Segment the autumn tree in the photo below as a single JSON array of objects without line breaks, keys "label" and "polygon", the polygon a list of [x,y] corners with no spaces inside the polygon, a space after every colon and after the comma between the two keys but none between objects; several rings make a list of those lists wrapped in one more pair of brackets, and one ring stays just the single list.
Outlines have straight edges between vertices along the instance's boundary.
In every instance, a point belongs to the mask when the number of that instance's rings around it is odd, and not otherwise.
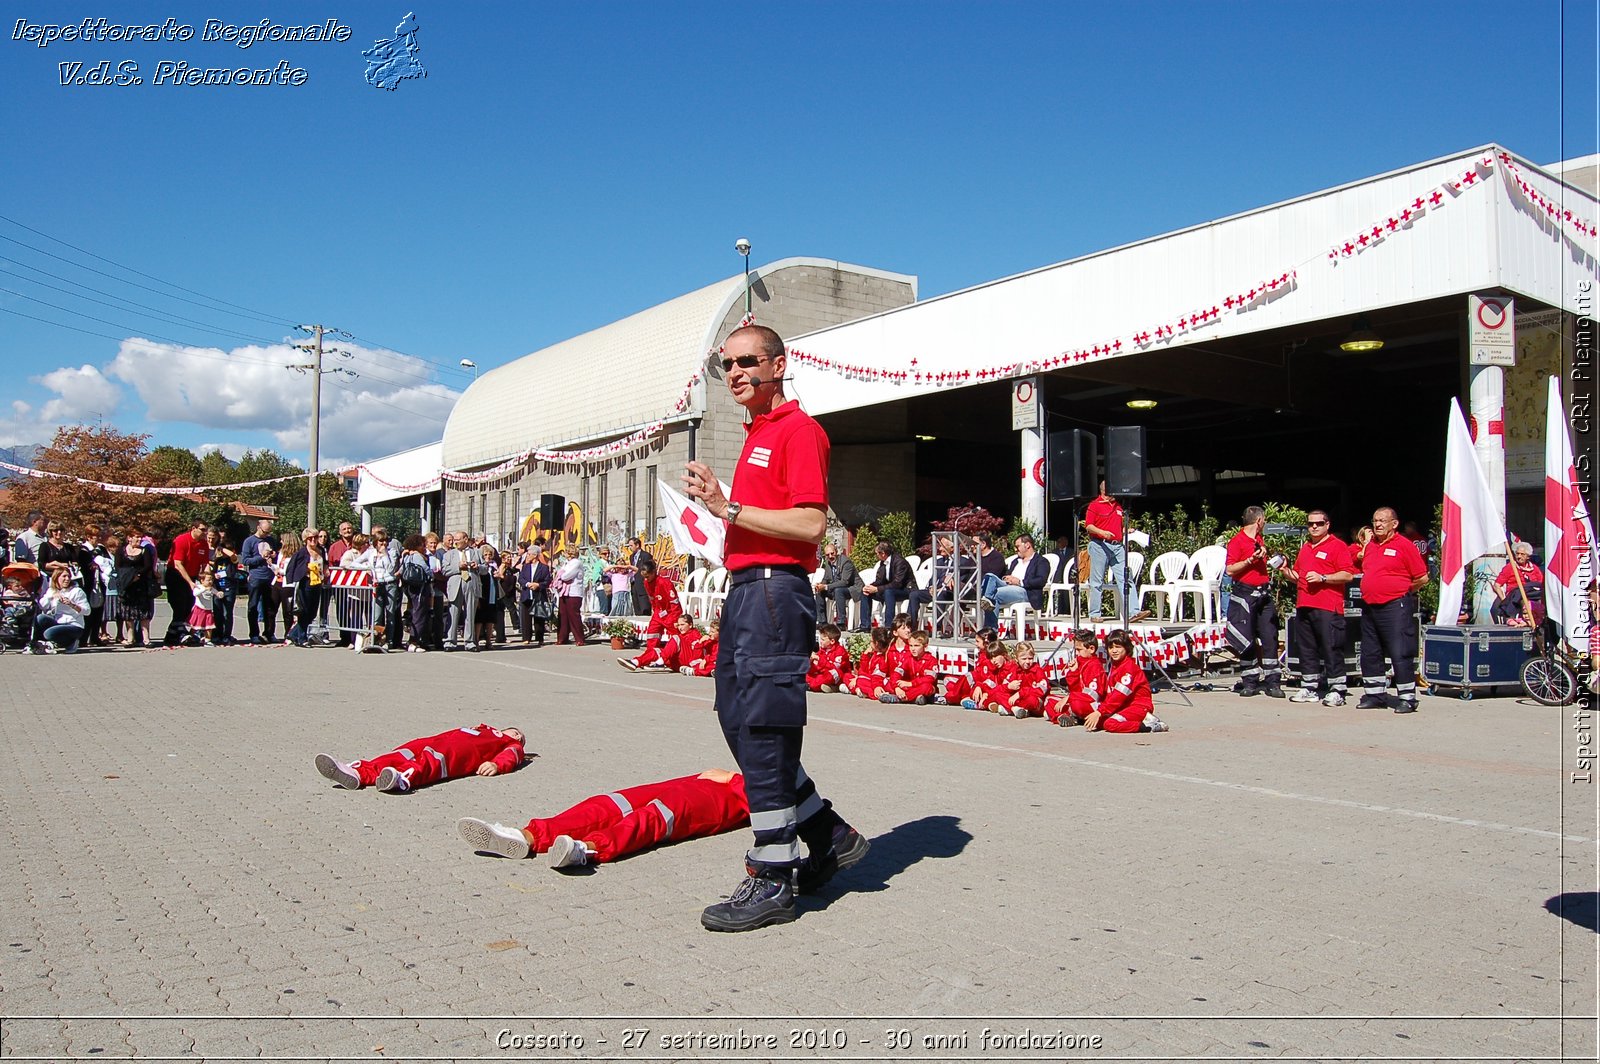
[{"label": "autumn tree", "polygon": [[76,530],[91,520],[116,530],[131,522],[145,522],[168,504],[162,497],[108,491],[96,485],[103,483],[150,486],[153,482],[145,469],[147,436],[143,434],[124,434],[105,424],[94,427],[80,425],[60,427],[50,445],[36,455],[35,469],[82,478],[95,484],[55,478],[20,478],[12,484],[13,508],[20,512],[36,509]]}]

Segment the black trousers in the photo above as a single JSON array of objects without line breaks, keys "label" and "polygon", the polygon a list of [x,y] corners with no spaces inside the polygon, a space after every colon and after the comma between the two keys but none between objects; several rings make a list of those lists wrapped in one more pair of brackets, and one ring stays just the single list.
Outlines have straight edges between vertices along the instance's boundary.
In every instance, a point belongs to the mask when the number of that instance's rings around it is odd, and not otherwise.
[{"label": "black trousers", "polygon": [[800,840],[813,852],[827,853],[834,826],[842,822],[821,797],[801,765],[807,689],[805,678],[815,640],[815,596],[806,573],[797,568],[758,568],[734,572],[722,615],[718,657],[714,673],[718,718],[727,743],[744,777],[755,842],[745,861],[753,869],[791,869],[801,864]]},{"label": "black trousers", "polygon": [[178,646],[188,633],[188,619],[195,603],[193,590],[189,583],[179,574],[174,566],[169,569],[166,578],[167,601],[173,613],[163,643],[167,646]]},{"label": "black trousers", "polygon": [[1248,668],[1251,652],[1259,652],[1262,669],[1269,681],[1275,683],[1279,672],[1278,616],[1270,585],[1255,587],[1235,583],[1230,594],[1225,634],[1229,645],[1240,657],[1242,667]]},{"label": "black trousers", "polygon": [[1342,693],[1346,690],[1348,665],[1344,650],[1346,634],[1344,614],[1318,608],[1303,607],[1297,609],[1295,617],[1295,641],[1301,668],[1303,687],[1315,692],[1321,679],[1326,676],[1330,690]]},{"label": "black trousers", "polygon": [[1382,694],[1387,688],[1384,663],[1386,656],[1392,664],[1397,692],[1402,698],[1415,699],[1417,632],[1415,620],[1416,598],[1413,592],[1386,603],[1374,604],[1369,600],[1363,603],[1360,660],[1364,694]]}]

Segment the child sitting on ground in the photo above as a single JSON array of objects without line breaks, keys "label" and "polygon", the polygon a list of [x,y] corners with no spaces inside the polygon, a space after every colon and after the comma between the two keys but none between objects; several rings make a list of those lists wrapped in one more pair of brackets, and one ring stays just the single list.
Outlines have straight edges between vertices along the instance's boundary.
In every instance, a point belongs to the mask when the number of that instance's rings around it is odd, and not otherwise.
[{"label": "child sitting on ground", "polygon": [[715,669],[719,648],[720,620],[712,619],[708,626],[708,634],[694,642],[686,651],[680,651],[680,665],[678,670],[682,675],[705,677],[711,676]]},{"label": "child sitting on ground", "polygon": [[849,652],[840,642],[841,629],[831,623],[824,623],[818,627],[819,649],[812,654],[811,665],[806,677],[808,689],[813,692],[826,693],[837,693],[846,683],[851,673],[851,662]]},{"label": "child sitting on ground", "polygon": [[998,712],[1007,713],[1018,719],[1028,716],[1039,716],[1043,714],[1042,705],[1049,688],[1048,676],[1044,668],[1038,663],[1035,650],[1031,643],[1021,642],[1015,645],[1013,651],[1015,661],[1012,679],[1006,683],[1000,693]]},{"label": "child sitting on ground", "polygon": [[[1000,712],[999,708],[1002,699],[1008,695],[1011,689],[1008,685],[1015,679],[1016,671],[1011,648],[997,638],[991,645],[990,654],[991,670],[987,680],[975,685],[972,697],[962,703],[964,708],[983,709],[992,712]],[[967,707],[969,700],[973,705]]]},{"label": "child sitting on ground", "polygon": [[936,660],[926,652],[931,637],[925,630],[909,633],[907,651],[892,669],[877,697],[879,702],[888,703],[912,702],[918,705],[925,705],[932,701],[935,690],[935,677]]},{"label": "child sitting on ground", "polygon": [[640,654],[631,659],[621,658],[617,659],[619,665],[630,670],[675,671],[681,667],[686,651],[692,656],[698,656],[698,646],[701,636],[689,615],[680,613],[673,622],[672,631],[658,642],[648,644]]},{"label": "child sitting on ground", "polygon": [[891,635],[887,629],[880,627],[871,630],[869,646],[862,654],[854,672],[845,685],[846,690],[862,698],[875,699],[886,681],[888,674],[888,660],[891,647]]},{"label": "child sitting on ground", "polygon": [[326,754],[316,755],[315,766],[321,775],[347,790],[370,786],[386,792],[405,792],[440,780],[467,775],[493,776],[514,770],[525,761],[525,735],[517,728],[496,729],[481,723],[473,727],[463,727],[408,742],[391,752],[371,759],[342,762]]},{"label": "child sitting on ground", "polygon": [[989,658],[989,649],[997,634],[994,629],[984,628],[975,635],[976,651],[971,670],[966,674],[949,677],[944,683],[940,695],[941,704],[962,705],[972,697],[978,683],[988,681],[993,666]]},{"label": "child sitting on ground", "polygon": [[1107,691],[1098,709],[1083,720],[1086,731],[1102,730],[1119,733],[1136,733],[1142,731],[1166,731],[1168,726],[1155,715],[1149,684],[1142,669],[1135,659],[1132,640],[1125,631],[1116,628],[1106,637],[1106,644],[1109,666],[1106,677]]},{"label": "child sitting on ground", "polygon": [[1063,727],[1079,726],[1086,717],[1097,710],[1104,693],[1105,683],[1105,672],[1099,656],[1099,641],[1093,630],[1083,629],[1075,633],[1073,640],[1074,659],[1069,663],[1065,677],[1067,694],[1047,697],[1044,706],[1044,713],[1051,722]]}]

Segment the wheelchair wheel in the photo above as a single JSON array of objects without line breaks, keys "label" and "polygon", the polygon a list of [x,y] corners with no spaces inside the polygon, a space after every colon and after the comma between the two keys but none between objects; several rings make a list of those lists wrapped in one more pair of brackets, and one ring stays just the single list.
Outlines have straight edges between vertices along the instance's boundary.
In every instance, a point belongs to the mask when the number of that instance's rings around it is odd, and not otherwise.
[{"label": "wheelchair wheel", "polygon": [[1573,704],[1577,698],[1579,686],[1576,674],[1565,662],[1547,656],[1536,656],[1527,660],[1521,667],[1520,678],[1526,693],[1538,703],[1548,706],[1563,706]]}]

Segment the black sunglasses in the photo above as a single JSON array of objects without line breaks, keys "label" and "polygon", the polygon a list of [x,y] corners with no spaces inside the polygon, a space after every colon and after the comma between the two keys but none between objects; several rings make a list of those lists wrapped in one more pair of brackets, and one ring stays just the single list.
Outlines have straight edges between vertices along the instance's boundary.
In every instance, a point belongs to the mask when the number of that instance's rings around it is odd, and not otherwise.
[{"label": "black sunglasses", "polygon": [[736,365],[744,369],[750,369],[754,368],[769,357],[764,355],[746,355],[735,358],[724,358],[719,361],[724,372],[728,372]]},{"label": "black sunglasses", "polygon": [[1308,520],[1306,524],[1307,528],[1327,526],[1328,522],[1326,521],[1312,521]]}]

